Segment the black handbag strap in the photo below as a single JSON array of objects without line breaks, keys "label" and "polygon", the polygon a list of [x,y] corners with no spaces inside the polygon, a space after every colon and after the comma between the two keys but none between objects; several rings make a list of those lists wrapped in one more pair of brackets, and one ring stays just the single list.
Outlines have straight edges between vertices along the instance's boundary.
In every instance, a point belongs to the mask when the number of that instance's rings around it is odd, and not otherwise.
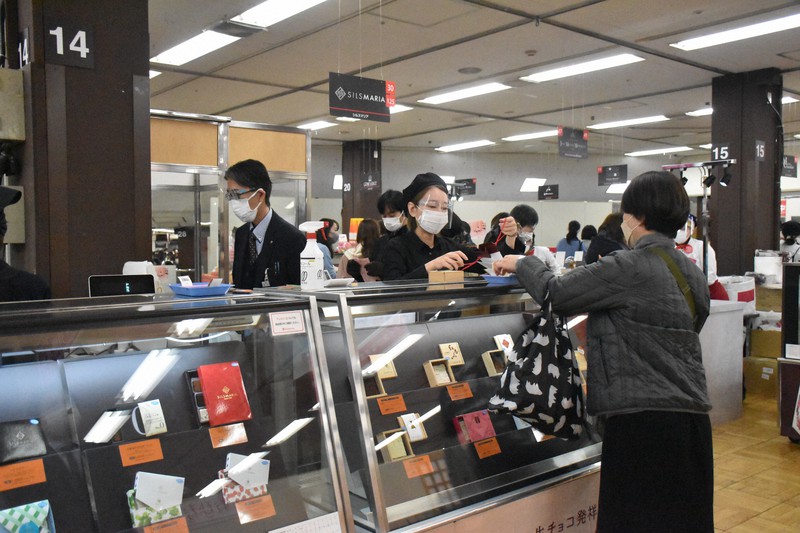
[{"label": "black handbag strap", "polygon": [[664,248],[657,247],[651,247],[646,249],[654,253],[663,260],[675,279],[688,305],[693,322],[696,323],[697,318],[695,298],[693,293],[685,277],[675,261]]}]

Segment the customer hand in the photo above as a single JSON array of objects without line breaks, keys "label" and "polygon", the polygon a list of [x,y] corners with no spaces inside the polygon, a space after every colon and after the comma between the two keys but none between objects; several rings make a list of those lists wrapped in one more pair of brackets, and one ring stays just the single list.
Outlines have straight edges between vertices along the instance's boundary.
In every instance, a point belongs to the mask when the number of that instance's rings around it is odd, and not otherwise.
[{"label": "customer hand", "polygon": [[509,216],[499,220],[500,228],[503,234],[507,237],[516,237],[518,233],[518,227],[516,221],[513,216]]},{"label": "customer hand", "polygon": [[445,254],[425,264],[425,267],[428,272],[439,270],[457,270],[463,266],[468,258],[462,251],[453,251]]},{"label": "customer hand", "polygon": [[494,262],[493,265],[494,272],[498,275],[502,275],[516,272],[517,262],[521,259],[525,257],[521,255],[506,255],[501,259]]}]

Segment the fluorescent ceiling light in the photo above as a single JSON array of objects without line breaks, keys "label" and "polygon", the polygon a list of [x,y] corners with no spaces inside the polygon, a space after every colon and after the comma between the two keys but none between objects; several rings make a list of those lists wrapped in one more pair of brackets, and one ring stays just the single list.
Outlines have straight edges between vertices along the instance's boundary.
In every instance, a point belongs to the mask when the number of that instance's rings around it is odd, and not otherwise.
[{"label": "fluorescent ceiling light", "polygon": [[505,90],[512,87],[499,83],[494,82],[469,88],[449,92],[429,97],[418,101],[422,103],[435,105],[458,100]]},{"label": "fluorescent ceiling light", "polygon": [[268,0],[231,19],[232,21],[259,27],[266,28],[306,10],[311,8],[325,1],[326,0]]},{"label": "fluorescent ceiling light", "polygon": [[655,116],[643,117],[618,121],[596,124],[587,126],[587,128],[597,130],[614,128],[635,125],[666,121],[670,119],[663,115],[657,115]]},{"label": "fluorescent ceiling light", "polygon": [[707,116],[713,114],[713,107],[705,107],[707,108],[702,108],[692,111],[684,113],[686,115],[694,117]]},{"label": "fluorescent ceiling light", "polygon": [[645,59],[629,53],[625,53],[605,58],[588,61],[531,74],[520,79],[525,81],[538,83],[592,72],[626,65],[644,60]]},{"label": "fluorescent ceiling light", "polygon": [[688,146],[681,146],[679,147],[666,147],[648,150],[637,151],[635,152],[625,153],[624,155],[631,157],[645,156],[652,155],[656,155],[686,151],[690,151],[694,149]]},{"label": "fluorescent ceiling light", "polygon": [[181,43],[170,49],[149,59],[152,62],[177,66],[182,65],[234,42],[240,38],[212,31],[205,31],[200,34]]},{"label": "fluorescent ceiling light", "polygon": [[447,184],[451,184],[451,185],[455,183],[455,176],[440,176],[445,183]]},{"label": "fluorescent ceiling light", "polygon": [[333,190],[342,190],[343,186],[343,175],[339,174],[335,175],[334,174],[333,186]]},{"label": "fluorescent ceiling light", "polygon": [[608,187],[606,191],[607,194],[623,194],[626,189],[630,183],[630,180],[625,183],[612,184]]},{"label": "fluorescent ceiling light", "polygon": [[469,149],[479,147],[493,145],[497,143],[489,140],[479,140],[475,141],[451,145],[435,148],[436,151],[445,152],[450,152]]},{"label": "fluorescent ceiling light", "polygon": [[149,79],[152,79],[162,74],[162,72],[154,70],[149,70]]},{"label": "fluorescent ceiling light", "polygon": [[544,185],[547,179],[535,178],[526,178],[520,188],[520,192],[537,192],[540,186]]},{"label": "fluorescent ceiling light", "polygon": [[711,34],[670,44],[670,46],[687,51],[695,50],[727,43],[756,37],[800,27],[800,14],[790,16]]},{"label": "fluorescent ceiling light", "polygon": [[798,99],[791,96],[786,95],[782,97],[781,103],[785,105],[786,104],[795,103],[799,101]]},{"label": "fluorescent ceiling light", "polygon": [[357,122],[361,120],[361,119],[350,117],[337,117],[336,119],[337,121],[346,122]]},{"label": "fluorescent ceiling light", "polygon": [[796,134],[795,133],[794,138],[799,139],[800,139],[800,134]]},{"label": "fluorescent ceiling light", "polygon": [[558,136],[558,130],[547,130],[547,131],[525,134],[516,135],[502,138],[503,141],[510,141],[508,142],[521,141],[549,137]]},{"label": "fluorescent ceiling light", "polygon": [[703,144],[698,146],[699,148],[709,150],[711,149],[713,145],[710,143],[706,143],[708,144]]},{"label": "fluorescent ceiling light", "polygon": [[320,121],[316,121],[296,126],[300,129],[314,130],[318,130],[326,128],[337,125],[337,124],[323,120],[318,120]]},{"label": "fluorescent ceiling light", "polygon": [[403,112],[412,110],[414,108],[407,106],[406,106],[399,104],[394,105],[396,106],[389,107],[390,114],[395,114]]},{"label": "fluorescent ceiling light", "polygon": [[275,435],[275,436],[268,440],[264,447],[269,447],[278,445],[287,440],[311,422],[314,418],[311,417],[307,418],[303,418],[295,420]]}]

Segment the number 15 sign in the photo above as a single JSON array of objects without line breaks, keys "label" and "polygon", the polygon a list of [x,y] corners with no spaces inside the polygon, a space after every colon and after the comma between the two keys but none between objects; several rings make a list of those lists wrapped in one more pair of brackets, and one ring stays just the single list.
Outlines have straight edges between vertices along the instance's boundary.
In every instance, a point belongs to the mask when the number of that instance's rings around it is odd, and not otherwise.
[{"label": "number 15 sign", "polygon": [[47,32],[45,40],[45,56],[48,63],[94,69],[94,49],[93,32],[87,28],[82,29],[75,26],[56,23],[47,24]]}]

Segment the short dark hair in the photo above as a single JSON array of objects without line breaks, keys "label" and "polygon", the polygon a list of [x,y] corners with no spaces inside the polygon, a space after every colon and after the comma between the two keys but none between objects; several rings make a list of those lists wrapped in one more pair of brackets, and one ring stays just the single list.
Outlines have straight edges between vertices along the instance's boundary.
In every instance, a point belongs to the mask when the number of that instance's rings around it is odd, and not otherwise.
[{"label": "short dark hair", "polygon": [[390,189],[381,194],[378,200],[377,206],[379,214],[382,216],[386,211],[392,212],[396,211],[403,212],[405,207],[403,203],[403,194],[399,191]]},{"label": "short dark hair", "polygon": [[530,226],[537,226],[539,219],[538,214],[534,208],[528,205],[520,204],[513,208],[509,213],[521,227]]},{"label": "short dark hair", "polygon": [[597,229],[592,225],[585,225],[581,231],[581,240],[590,240],[595,237],[598,233]]},{"label": "short dark hair", "polygon": [[664,171],[650,171],[642,174],[633,179],[622,195],[621,210],[638,218],[643,218],[645,228],[661,233],[671,238],[675,237],[678,230],[685,225],[690,211],[690,204],[688,196],[682,184],[674,174]]},{"label": "short dark hair", "polygon": [[269,205],[272,187],[272,183],[266,167],[259,161],[251,159],[247,159],[239,162],[228,168],[224,176],[224,180],[231,180],[250,189],[263,189],[266,196],[266,204]]}]

